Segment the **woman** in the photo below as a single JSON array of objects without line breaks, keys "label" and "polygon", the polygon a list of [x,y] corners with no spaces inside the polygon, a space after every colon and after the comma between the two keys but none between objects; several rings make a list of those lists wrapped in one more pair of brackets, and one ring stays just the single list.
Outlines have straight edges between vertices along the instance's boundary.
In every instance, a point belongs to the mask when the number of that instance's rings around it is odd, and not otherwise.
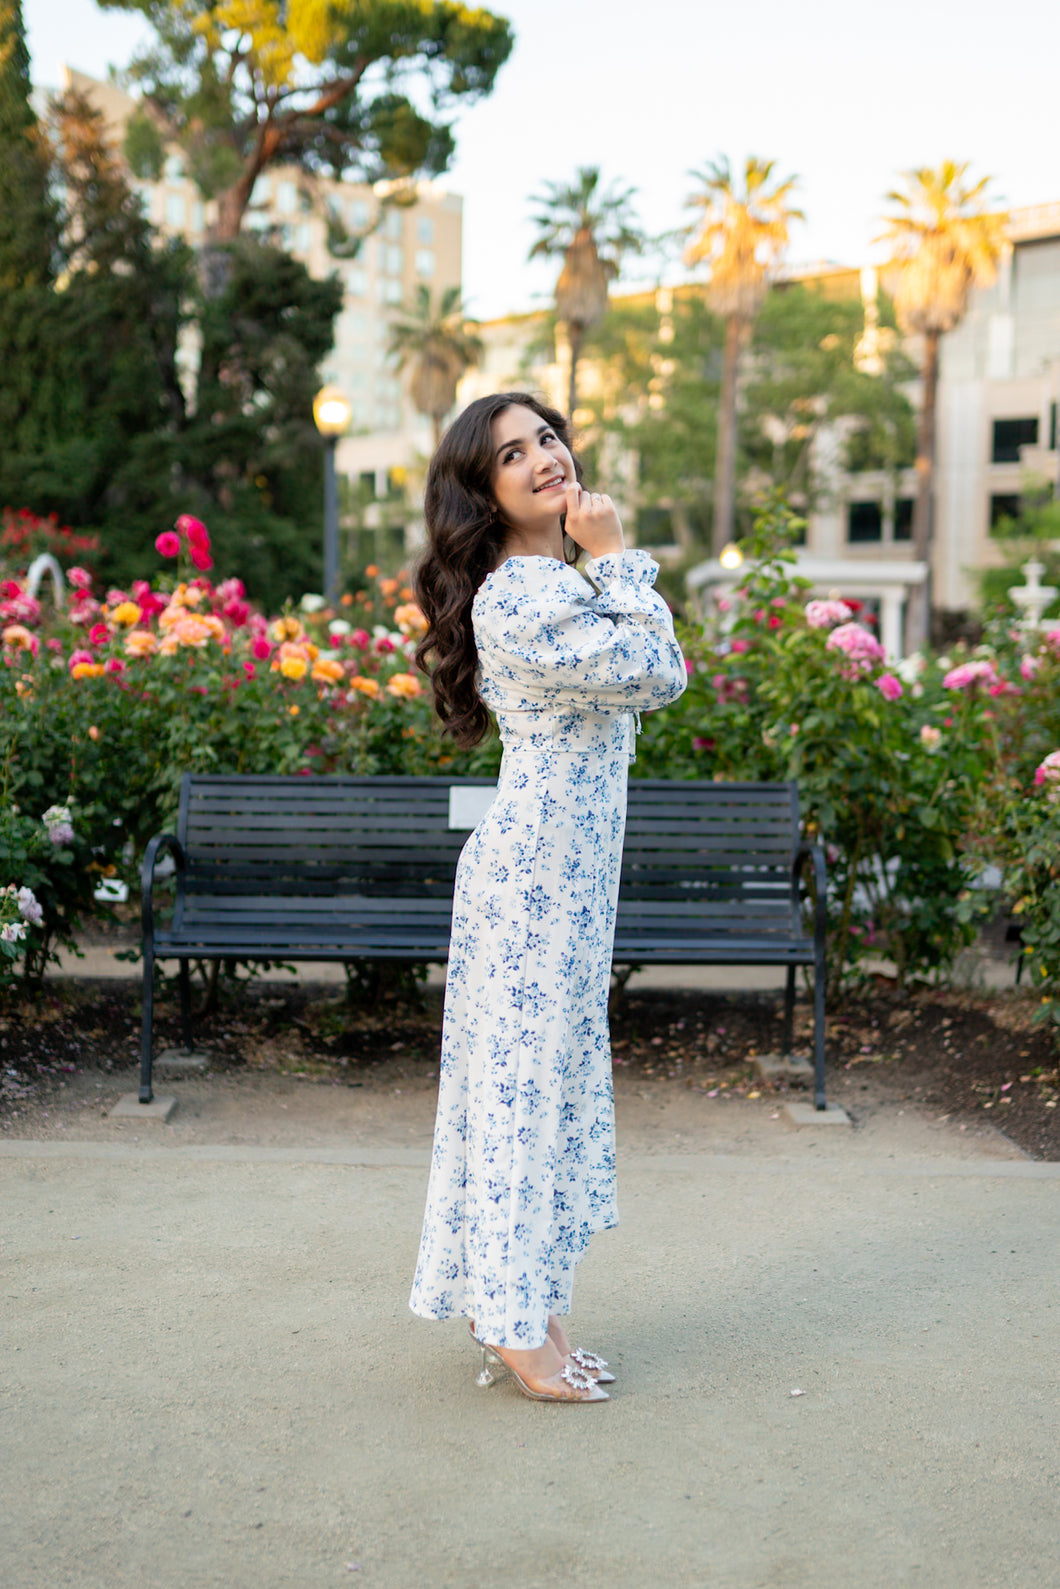
[{"label": "woman", "polygon": [[[504,393],[476,401],[455,420],[432,459],[424,498],[429,546],[417,575],[417,596],[429,623],[417,660],[431,669],[437,711],[459,745],[471,746],[483,738],[495,713],[505,747],[496,798],[465,846],[458,864],[443,1029],[440,1092],[424,1229],[411,1300],[412,1311],[434,1320],[464,1314],[484,1353],[480,1384],[492,1383],[491,1364],[505,1363],[525,1393],[539,1400],[607,1400],[600,1384],[614,1380],[600,1357],[572,1349],[560,1319],[570,1311],[574,1269],[594,1231],[615,1225],[614,1127],[607,1007],[628,775],[638,710],[667,704],[682,693],[687,675],[668,609],[652,588],[657,566],[644,551],[626,551],[619,517],[609,497],[582,490],[564,417],[524,393]],[[585,578],[570,565],[580,548],[589,554]]]}]

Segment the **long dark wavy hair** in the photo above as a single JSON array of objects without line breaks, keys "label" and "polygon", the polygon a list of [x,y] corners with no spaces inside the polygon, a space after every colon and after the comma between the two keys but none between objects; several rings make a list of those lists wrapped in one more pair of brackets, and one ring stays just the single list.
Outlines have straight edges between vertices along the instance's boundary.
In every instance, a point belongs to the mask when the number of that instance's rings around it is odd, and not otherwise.
[{"label": "long dark wavy hair", "polygon": [[[573,454],[567,418],[532,395],[520,392],[504,392],[478,399],[466,408],[447,430],[430,463],[425,490],[424,507],[428,546],[412,578],[416,597],[429,625],[416,651],[416,663],[431,676],[435,708],[448,733],[462,749],[477,745],[490,729],[490,716],[476,686],[478,659],[470,612],[477,589],[500,560],[509,531],[493,499],[491,483],[493,462],[492,421],[511,406],[525,406],[542,419]],[[564,558],[574,563],[579,549],[564,535]],[[581,480],[580,465],[575,457],[576,477]]]}]

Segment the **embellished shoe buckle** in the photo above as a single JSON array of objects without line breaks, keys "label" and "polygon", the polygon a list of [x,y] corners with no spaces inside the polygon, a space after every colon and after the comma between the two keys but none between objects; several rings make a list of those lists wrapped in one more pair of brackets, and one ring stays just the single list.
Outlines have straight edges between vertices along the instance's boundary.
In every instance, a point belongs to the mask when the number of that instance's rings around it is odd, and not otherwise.
[{"label": "embellished shoe buckle", "polygon": [[607,1370],[609,1364],[597,1354],[580,1348],[571,1351],[570,1356],[578,1365],[580,1369],[598,1372]]},{"label": "embellished shoe buckle", "polygon": [[585,1391],[595,1388],[595,1382],[589,1374],[582,1368],[572,1368],[569,1364],[564,1366],[561,1377],[569,1385],[576,1390]]}]

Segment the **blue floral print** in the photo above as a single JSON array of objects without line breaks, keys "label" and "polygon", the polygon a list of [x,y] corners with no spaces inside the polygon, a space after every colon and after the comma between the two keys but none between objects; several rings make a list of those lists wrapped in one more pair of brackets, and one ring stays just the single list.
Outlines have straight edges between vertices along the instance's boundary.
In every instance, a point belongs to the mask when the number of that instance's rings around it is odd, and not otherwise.
[{"label": "blue floral print", "polygon": [[496,797],[463,849],[457,871],[443,1029],[438,1111],[423,1233],[410,1306],[425,1318],[469,1316],[482,1339],[507,1348],[534,1349],[546,1340],[548,1313],[569,1313],[576,1265],[594,1232],[616,1224],[614,1125],[607,1001],[625,818],[627,766],[634,750],[636,713],[675,701],[687,681],[669,610],[652,588],[658,568],[646,552],[635,550],[588,561],[588,581],[566,564],[548,557],[513,556],[487,577],[472,605],[481,694],[498,719],[504,750]]}]

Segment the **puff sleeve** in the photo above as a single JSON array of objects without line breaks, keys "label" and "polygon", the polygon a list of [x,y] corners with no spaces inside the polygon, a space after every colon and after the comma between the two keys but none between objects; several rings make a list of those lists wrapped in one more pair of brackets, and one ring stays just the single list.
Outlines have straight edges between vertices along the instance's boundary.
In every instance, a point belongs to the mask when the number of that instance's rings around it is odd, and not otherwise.
[{"label": "puff sleeve", "polygon": [[476,599],[474,633],[489,677],[528,696],[536,706],[551,705],[593,711],[641,711],[664,706],[678,698],[687,684],[687,673],[669,609],[653,588],[659,565],[642,549],[591,559],[585,566],[591,585],[574,569],[551,558],[521,557],[504,564]]}]

